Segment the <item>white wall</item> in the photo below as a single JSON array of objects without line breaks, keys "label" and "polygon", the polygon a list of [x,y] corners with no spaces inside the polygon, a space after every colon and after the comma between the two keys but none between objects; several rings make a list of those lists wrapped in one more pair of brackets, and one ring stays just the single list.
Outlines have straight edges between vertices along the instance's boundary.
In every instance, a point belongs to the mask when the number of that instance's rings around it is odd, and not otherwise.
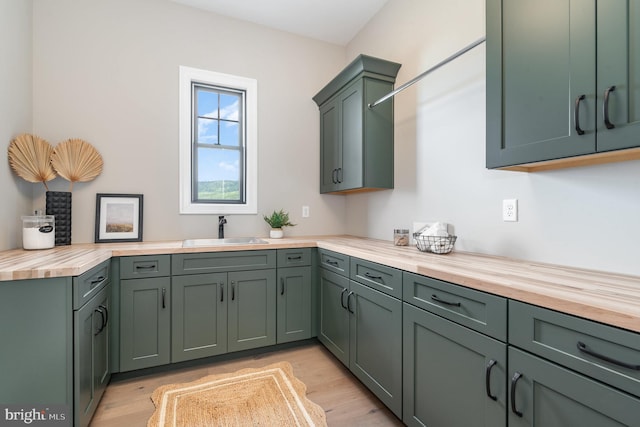
[{"label": "white wall", "polygon": [[[32,7],[32,0],[1,0],[0,5],[0,137],[5,154],[11,140],[20,134],[32,132],[32,25],[31,21]],[[20,215],[31,214],[31,188],[37,185],[44,188],[41,184],[30,184],[13,174],[5,157],[5,161],[0,161],[0,193],[2,200],[0,204],[0,250],[16,248],[21,245],[21,228]]]},{"label": "white wall", "polygon": [[[298,226],[286,231],[291,235],[348,233],[390,240],[393,227],[410,227],[414,220],[440,220],[452,223],[459,238],[457,249],[622,273],[640,274],[636,243],[640,235],[640,161],[529,174],[488,170],[484,167],[485,139],[485,46],[474,49],[395,98],[395,190],[343,197],[318,195],[318,115],[311,97],[360,52],[403,63],[397,84],[405,82],[484,34],[484,0],[391,0],[345,49],[184,7],[165,0],[90,2],[33,0],[33,27],[28,17],[32,6],[23,0],[3,0],[0,11],[1,55],[0,83],[10,96],[0,99],[0,135],[6,141],[31,127],[31,32],[33,28],[33,131],[55,143],[70,137],[82,137],[95,145],[105,158],[105,171],[94,182],[75,185],[73,243],[93,241],[96,192],[144,193],[145,197],[144,240],[157,240],[215,236],[215,216],[182,216],[178,214],[177,111],[179,64],[257,78],[259,82],[260,189],[259,210],[262,214],[281,207],[290,210]],[[44,192],[36,185],[17,180],[0,161],[0,181],[4,195],[17,204],[0,204],[0,246],[16,247],[19,215],[43,204]],[[266,226],[259,216],[230,216],[228,235],[267,234]],[[501,201],[505,198],[519,198],[520,222],[504,223],[501,219]],[[311,205],[311,219],[300,219],[300,206]],[[59,191],[67,188],[67,183],[57,178],[51,186]],[[31,207],[27,203],[32,190],[36,200]]]},{"label": "white wall", "polygon": [[[289,210],[296,227],[286,229],[288,235],[344,233],[345,199],[337,196],[325,197],[319,195],[319,123],[317,107],[311,98],[344,66],[345,48],[300,37],[179,5],[168,0],[120,0],[81,2],[73,0],[34,0],[34,130],[54,143],[73,137],[83,138],[93,144],[104,157],[104,172],[93,182],[75,184],[73,194],[73,243],[93,242],[96,193],[144,193],[144,241],[217,236],[217,215],[179,215],[178,154],[178,68],[182,65],[258,79],[259,192],[258,215],[228,215],[227,236],[268,235],[268,228],[261,215],[282,208]],[[66,190],[69,184],[58,177],[53,183],[54,190]],[[311,218],[301,219],[301,207],[305,204],[311,206]],[[44,203],[43,192],[37,203]]]},{"label": "white wall", "polygon": [[[485,169],[485,49],[483,44],[395,97],[395,190],[349,196],[347,203],[347,225],[351,234],[391,240],[393,227],[410,227],[414,220],[439,220],[452,223],[459,238],[456,249],[621,273],[640,275],[640,265],[637,246],[640,239],[640,162],[636,161],[531,174]],[[347,62],[361,52],[402,63],[396,85],[407,81],[485,34],[484,0],[391,0],[348,46]],[[504,223],[501,217],[502,201],[506,198],[518,198],[520,222]]]}]

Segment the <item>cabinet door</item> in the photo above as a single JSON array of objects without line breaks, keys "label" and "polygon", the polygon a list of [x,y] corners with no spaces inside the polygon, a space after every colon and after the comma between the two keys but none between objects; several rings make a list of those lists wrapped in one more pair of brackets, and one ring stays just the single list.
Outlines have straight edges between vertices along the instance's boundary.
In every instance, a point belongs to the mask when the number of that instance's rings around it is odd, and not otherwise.
[{"label": "cabinet door", "polygon": [[278,284],[279,286],[277,298],[277,343],[281,343],[299,340],[306,339],[311,337],[311,267],[294,267],[288,268],[278,269]]},{"label": "cabinet door", "polygon": [[351,280],[351,291],[346,299],[347,310],[350,314],[350,369],[397,417],[402,417],[402,301]]},{"label": "cabinet door", "polygon": [[319,326],[318,337],[319,341],[323,343],[327,349],[333,353],[345,366],[349,366],[349,313],[345,305],[350,286],[348,278],[322,268],[321,267],[320,272],[319,295]]},{"label": "cabinet door", "polygon": [[[595,126],[596,109],[595,78],[596,50],[595,0],[523,0],[513,1],[487,0],[487,167],[492,168],[573,156],[595,152],[596,131]],[[575,114],[577,101],[583,94],[585,98],[579,102],[578,122],[584,134],[580,135],[576,128]]]},{"label": "cabinet door", "polygon": [[236,351],[272,345],[276,343],[276,270],[271,269],[267,270],[260,270],[240,272],[229,272],[228,277],[229,282],[228,323],[228,351]]},{"label": "cabinet door", "polygon": [[172,281],[172,315],[171,330],[172,334],[171,355],[171,362],[177,362],[227,353],[227,301],[229,297],[225,292],[226,273],[214,273],[186,276],[173,276]]},{"label": "cabinet door", "polygon": [[2,282],[0,286],[0,382],[0,402],[4,404],[37,405],[44,404],[67,405],[71,409],[73,405],[73,359],[74,322],[72,279],[68,277],[41,279],[28,279]]},{"label": "cabinet door", "polygon": [[320,108],[320,185],[320,192],[324,193],[337,190],[337,170],[340,159],[339,156],[339,130],[338,101],[335,99],[328,102]]},{"label": "cabinet door", "polygon": [[100,315],[102,323],[102,327],[94,337],[94,354],[93,358],[94,366],[93,370],[95,395],[101,397],[109,382],[111,377],[110,360],[110,350],[109,339],[111,327],[110,326],[111,301],[110,294],[111,290],[110,285],[108,285],[106,294],[96,300],[97,306],[94,312],[94,316]]},{"label": "cabinet door", "polygon": [[[640,131],[640,48],[640,5],[637,1],[623,0],[598,0],[597,7],[598,90],[598,133],[597,146],[598,152],[640,146],[638,135]],[[608,103],[609,127],[605,124],[604,112],[605,92],[609,89]]]},{"label": "cabinet door", "polygon": [[339,136],[338,169],[337,174],[339,190],[345,190],[359,188],[363,186],[363,110],[363,83],[362,79],[358,79],[339,94],[339,110],[340,114],[339,125],[340,132]]},{"label": "cabinet door", "polygon": [[110,378],[108,336],[109,338],[108,317],[108,311],[110,307],[109,296],[110,289],[108,286],[103,289],[81,308],[74,312],[74,414],[76,426],[87,426],[97,406]]},{"label": "cabinet door", "polygon": [[637,426],[640,419],[640,399],[633,397],[606,385],[510,346],[509,351],[510,398],[510,406],[508,414],[509,426],[514,427],[524,426],[555,427],[573,426],[590,427]]},{"label": "cabinet door", "polygon": [[498,341],[425,311],[404,303],[403,310],[403,397],[403,422],[409,426],[443,426],[458,427],[477,426],[497,427],[506,425],[506,344]]},{"label": "cabinet door", "polygon": [[171,283],[168,277],[157,278],[121,280],[120,333],[120,367],[122,372],[166,364],[170,362],[170,325]]}]

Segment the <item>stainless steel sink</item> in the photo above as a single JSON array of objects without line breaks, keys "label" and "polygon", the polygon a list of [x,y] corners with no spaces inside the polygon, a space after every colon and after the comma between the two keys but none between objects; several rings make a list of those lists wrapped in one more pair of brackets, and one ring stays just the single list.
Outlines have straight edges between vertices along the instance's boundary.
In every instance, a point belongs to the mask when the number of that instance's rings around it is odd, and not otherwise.
[{"label": "stainless steel sink", "polygon": [[242,245],[249,244],[247,245],[262,244],[268,244],[268,242],[259,238],[253,237],[234,237],[236,238],[213,239],[189,239],[183,241],[183,247],[187,248],[190,247],[209,247],[213,246],[234,245]]}]

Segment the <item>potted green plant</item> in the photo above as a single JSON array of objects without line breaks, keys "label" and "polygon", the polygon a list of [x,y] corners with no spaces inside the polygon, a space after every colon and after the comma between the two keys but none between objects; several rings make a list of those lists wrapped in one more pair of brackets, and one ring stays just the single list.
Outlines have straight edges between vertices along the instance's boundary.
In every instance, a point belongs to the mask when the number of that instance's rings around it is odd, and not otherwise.
[{"label": "potted green plant", "polygon": [[282,210],[275,211],[269,216],[264,215],[264,220],[268,223],[271,228],[270,233],[270,238],[282,238],[284,235],[282,228],[288,226],[295,226],[296,224],[291,223],[289,217],[289,213]]}]

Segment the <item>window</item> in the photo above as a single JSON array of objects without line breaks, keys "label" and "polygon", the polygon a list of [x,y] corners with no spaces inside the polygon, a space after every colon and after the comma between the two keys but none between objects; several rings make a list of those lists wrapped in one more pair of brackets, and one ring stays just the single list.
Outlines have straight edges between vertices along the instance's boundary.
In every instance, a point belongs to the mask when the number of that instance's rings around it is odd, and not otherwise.
[{"label": "window", "polygon": [[184,214],[257,214],[257,116],[257,81],[251,79],[180,66],[180,212]]}]

